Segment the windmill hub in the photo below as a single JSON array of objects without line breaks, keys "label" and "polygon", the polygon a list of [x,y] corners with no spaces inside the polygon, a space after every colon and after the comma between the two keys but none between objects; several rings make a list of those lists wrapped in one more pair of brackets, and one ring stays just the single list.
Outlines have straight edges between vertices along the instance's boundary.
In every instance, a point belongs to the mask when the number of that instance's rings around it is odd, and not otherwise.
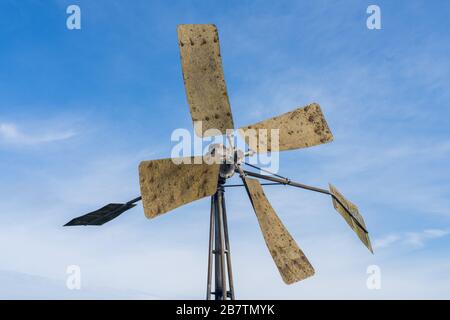
[{"label": "windmill hub", "polygon": [[235,172],[236,166],[241,164],[244,159],[244,153],[242,150],[231,147],[227,147],[223,144],[210,144],[208,152],[206,156],[209,161],[220,164],[220,169],[219,173],[221,178],[227,179],[233,176]]}]

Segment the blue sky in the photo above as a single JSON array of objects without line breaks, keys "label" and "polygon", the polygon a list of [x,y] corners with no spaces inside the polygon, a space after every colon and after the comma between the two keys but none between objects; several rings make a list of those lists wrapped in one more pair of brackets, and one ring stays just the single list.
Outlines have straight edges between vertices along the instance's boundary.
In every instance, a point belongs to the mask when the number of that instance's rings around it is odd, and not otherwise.
[{"label": "blue sky", "polygon": [[[450,286],[450,193],[448,164],[450,159],[450,61],[449,3],[422,1],[170,1],[170,5],[162,1],[1,1],[0,11],[0,298],[204,298],[206,276],[209,200],[201,200],[153,220],[146,220],[140,205],[100,228],[61,228],[65,221],[107,203],[126,201],[139,194],[137,167],[140,161],[168,157],[174,144],[169,137],[175,128],[193,129],[183,88],[175,26],[180,23],[215,23],[219,30],[224,69],[236,127],[250,124],[312,102],[319,102],[335,138],[333,143],[308,149],[284,152],[280,156],[280,173],[299,181],[325,188],[330,181],[361,208],[376,251],[372,257],[335,211],[328,197],[285,187],[266,187],[266,193],[273,206],[316,269],[315,277],[286,287],[270,257],[244,190],[227,190],[230,232],[237,298],[319,298],[449,298]],[[66,7],[72,3],[81,6],[82,30],[66,29]],[[66,289],[66,266],[75,264],[81,267],[82,290]],[[381,7],[382,30],[368,30],[366,8],[371,3]],[[381,290],[367,290],[367,266],[378,265],[381,271]]]}]

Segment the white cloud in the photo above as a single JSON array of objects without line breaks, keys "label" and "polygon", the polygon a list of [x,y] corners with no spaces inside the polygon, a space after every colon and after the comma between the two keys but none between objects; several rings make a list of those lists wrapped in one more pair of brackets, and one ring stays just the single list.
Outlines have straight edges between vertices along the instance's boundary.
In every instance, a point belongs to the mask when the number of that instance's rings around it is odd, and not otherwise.
[{"label": "white cloud", "polygon": [[[206,283],[207,245],[207,200],[198,206],[177,210],[158,220],[145,220],[140,208],[117,221],[103,227],[67,229],[55,226],[51,228],[49,223],[0,227],[0,248],[2,252],[0,259],[2,266],[17,273],[31,274],[53,279],[53,282],[28,280],[13,273],[0,273],[0,278],[5,285],[0,288],[0,296],[22,298],[38,297],[48,299],[100,298],[104,299],[131,298],[139,297],[139,292],[146,292],[140,297],[174,299],[203,299]],[[268,251],[254,218],[240,223],[230,222],[232,240],[231,244],[236,295],[240,299],[358,299],[431,298],[444,297],[450,288],[448,278],[450,263],[443,257],[435,256],[424,259],[419,255],[406,259],[395,254],[387,254],[380,251],[374,256],[370,254],[351,232],[345,226],[340,230],[319,234],[318,230],[313,234],[305,236],[290,225],[289,229],[316,269],[315,276],[290,286],[284,285]],[[82,274],[82,290],[74,293],[65,288],[66,268],[70,264],[80,265]],[[370,290],[366,288],[367,266],[375,264],[381,267],[382,290]],[[283,219],[288,224],[297,219]],[[253,213],[244,211],[250,218]],[[6,243],[16,243],[13,248]],[[21,259],[16,259],[19,251]]]},{"label": "white cloud", "polygon": [[427,241],[438,239],[446,236],[450,234],[450,229],[426,229],[419,232],[407,232],[395,234],[391,234],[374,240],[374,248],[377,249],[386,248],[391,246],[395,244],[407,245],[412,247],[419,248],[424,247]]},{"label": "white cloud", "polygon": [[34,145],[51,142],[65,140],[69,139],[75,136],[77,133],[71,130],[57,131],[43,131],[39,132],[27,133],[20,129],[16,124],[12,123],[0,123],[0,143],[2,142],[6,144],[21,145]]},{"label": "white cloud", "polygon": [[110,297],[114,299],[157,299],[160,298],[148,293],[140,291],[126,290],[108,287],[101,287],[84,285],[78,290],[69,290],[66,285],[66,279],[62,278],[53,278],[38,276],[31,274],[4,270],[0,270],[0,281],[4,287],[8,287],[8,290],[0,290],[0,299],[103,299],[106,297]]},{"label": "white cloud", "polygon": [[450,234],[450,230],[432,229],[428,229],[421,232],[412,232],[406,233],[404,241],[404,243],[417,247],[423,247],[426,243],[427,241],[441,238],[449,234]]},{"label": "white cloud", "polygon": [[373,246],[375,249],[384,248],[388,247],[396,242],[401,238],[399,237],[401,236],[392,234],[381,238],[375,239],[373,242]]}]

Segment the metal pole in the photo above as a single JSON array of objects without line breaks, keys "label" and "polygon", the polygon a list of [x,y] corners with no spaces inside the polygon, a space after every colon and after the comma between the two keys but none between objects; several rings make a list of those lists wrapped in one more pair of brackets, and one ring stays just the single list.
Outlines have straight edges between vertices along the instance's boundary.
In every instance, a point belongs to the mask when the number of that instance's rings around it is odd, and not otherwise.
[{"label": "metal pole", "polygon": [[138,197],[137,197],[127,202],[126,204],[132,204],[141,200],[142,200],[142,197],[140,196]]},{"label": "metal pole", "polygon": [[220,264],[219,268],[221,269],[221,300],[226,300],[227,296],[226,292],[227,292],[226,280],[225,271],[225,246],[224,231],[222,203],[223,187],[220,185],[218,189],[216,201],[217,201],[218,215],[218,224],[219,238],[220,244],[219,249],[217,253],[220,253]]},{"label": "metal pole", "polygon": [[[224,186],[225,180],[220,179],[216,193],[211,198],[210,228],[209,239],[208,269],[207,282],[207,300],[211,300],[213,293],[215,300],[226,300],[229,298],[235,300],[232,272],[231,258],[229,238],[224,193]],[[213,263],[214,265],[214,292],[211,292],[212,280],[212,275]],[[229,286],[229,291],[227,291],[227,279]]]},{"label": "metal pole", "polygon": [[222,205],[223,221],[225,240],[225,246],[227,254],[227,263],[228,279],[230,291],[230,296],[231,300],[235,300],[234,290],[233,279],[232,271],[231,254],[230,246],[229,241],[228,229],[227,218],[225,202],[224,191],[222,194]]},{"label": "metal pole", "polygon": [[246,175],[266,180],[274,182],[278,182],[283,184],[300,188],[321,193],[329,195],[344,208],[344,209],[352,218],[355,223],[366,233],[369,233],[366,229],[359,221],[354,215],[347,207],[347,206],[342,203],[342,201],[329,191],[324,189],[319,188],[310,186],[292,181],[287,178],[279,178],[260,174],[253,172],[242,170],[242,172]]},{"label": "metal pole", "polygon": [[211,300],[211,291],[212,271],[213,262],[212,258],[214,241],[214,215],[215,211],[214,208],[215,204],[214,200],[214,196],[211,196],[211,200],[210,221],[209,243],[208,265],[207,286],[207,293],[206,298],[207,300]]},{"label": "metal pole", "polygon": [[[270,182],[272,183],[259,183],[262,185],[266,185],[264,186],[271,185],[286,185],[286,183],[274,182]],[[246,185],[242,184],[230,184],[228,185],[224,185],[224,188],[235,187],[242,187]]]},{"label": "metal pole", "polygon": [[328,195],[332,195],[331,194],[328,190],[310,186],[303,184],[291,181],[290,179],[286,178],[280,178],[264,175],[244,170],[243,171],[246,175],[254,177],[284,184],[313,191],[323,193]]},{"label": "metal pole", "polygon": [[215,257],[214,261],[215,273],[215,300],[221,300],[222,298],[223,287],[222,283],[223,275],[223,268],[221,268],[222,262],[222,257],[220,253],[222,251],[220,238],[221,236],[220,228],[221,226],[221,221],[219,213],[219,209],[218,192],[214,195],[214,199],[215,207],[214,205],[215,213],[215,219],[214,223],[215,227],[214,238],[214,253]]}]

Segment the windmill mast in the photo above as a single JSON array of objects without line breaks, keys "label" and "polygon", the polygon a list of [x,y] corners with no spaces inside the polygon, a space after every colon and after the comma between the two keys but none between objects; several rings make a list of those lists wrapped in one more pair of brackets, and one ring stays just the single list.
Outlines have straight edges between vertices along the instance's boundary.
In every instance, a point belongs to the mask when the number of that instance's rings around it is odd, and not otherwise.
[{"label": "windmill mast", "polygon": [[[208,266],[207,289],[206,299],[210,301],[213,295],[216,300],[235,300],[232,270],[231,257],[231,253],[229,241],[228,227],[226,210],[224,192],[224,187],[225,179],[219,177],[219,182],[217,191],[211,198],[211,211],[210,220],[209,243]],[[214,291],[212,291],[212,271],[214,267]]]}]

